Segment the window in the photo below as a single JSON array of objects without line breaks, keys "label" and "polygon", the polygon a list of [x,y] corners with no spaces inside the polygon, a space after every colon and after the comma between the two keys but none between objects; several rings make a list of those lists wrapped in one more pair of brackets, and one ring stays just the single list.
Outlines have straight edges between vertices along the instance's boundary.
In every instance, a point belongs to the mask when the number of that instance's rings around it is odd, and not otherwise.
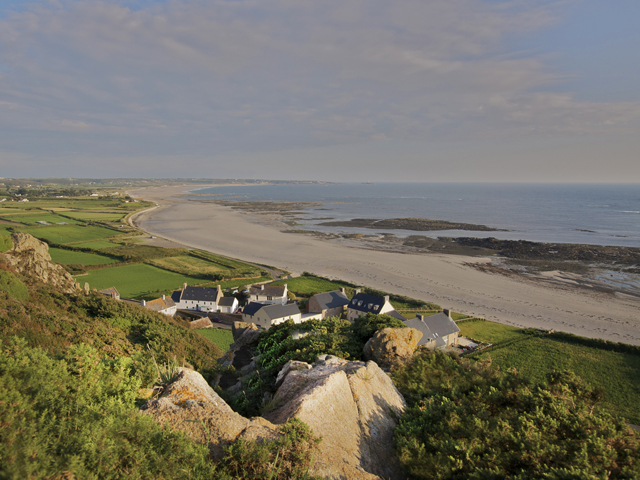
[{"label": "window", "polygon": [[374,305],[373,310],[376,311],[379,309],[379,305]]},{"label": "window", "polygon": [[271,301],[272,299],[273,301],[273,297],[271,296],[267,296],[267,300]]}]

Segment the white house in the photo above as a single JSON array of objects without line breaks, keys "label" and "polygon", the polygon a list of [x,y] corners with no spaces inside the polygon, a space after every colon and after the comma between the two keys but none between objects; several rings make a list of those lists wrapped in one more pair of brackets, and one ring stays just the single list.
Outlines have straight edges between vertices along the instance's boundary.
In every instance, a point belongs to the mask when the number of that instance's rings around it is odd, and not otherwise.
[{"label": "white house", "polygon": [[151,310],[159,312],[169,316],[173,316],[176,313],[177,309],[175,302],[170,298],[163,295],[161,296],[163,297],[149,301],[142,300],[141,304],[142,306]]},{"label": "white house", "polygon": [[358,317],[369,314],[383,314],[390,315],[403,321],[407,319],[399,314],[392,305],[389,300],[389,296],[379,297],[361,293],[359,289],[357,289],[355,294],[348,304],[347,307],[347,320],[349,320],[352,324]]},{"label": "white house", "polygon": [[287,284],[281,285],[266,285],[263,284],[259,285],[250,286],[249,293],[249,302],[255,302],[265,304],[277,304],[286,305],[288,292],[287,288]]},{"label": "white house", "polygon": [[222,297],[218,302],[218,311],[225,313],[234,313],[239,309],[239,304],[237,298],[233,297]]},{"label": "white house", "polygon": [[172,299],[176,304],[178,309],[195,310],[199,311],[214,312],[218,311],[218,303],[223,296],[220,285],[215,288],[199,287],[187,286],[185,283],[182,290],[174,291],[172,295]]},{"label": "white house", "polygon": [[242,316],[244,322],[253,323],[265,329],[269,329],[271,326],[279,324],[290,319],[297,323],[301,323],[302,316],[297,304],[293,303],[284,305],[276,304],[265,305],[261,303],[253,302],[244,307]]}]

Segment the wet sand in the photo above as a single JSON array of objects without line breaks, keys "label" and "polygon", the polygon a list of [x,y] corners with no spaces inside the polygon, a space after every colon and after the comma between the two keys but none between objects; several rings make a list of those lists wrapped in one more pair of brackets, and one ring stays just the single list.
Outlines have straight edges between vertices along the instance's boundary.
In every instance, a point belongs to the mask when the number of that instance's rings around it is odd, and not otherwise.
[{"label": "wet sand", "polygon": [[158,206],[136,215],[133,220],[140,228],[152,234],[181,244],[254,263],[278,267],[296,274],[306,271],[436,303],[462,313],[481,316],[490,320],[516,326],[559,330],[583,336],[640,345],[640,298],[618,293],[610,293],[586,286],[555,281],[553,277],[531,277],[503,272],[493,268],[473,268],[479,264],[490,265],[490,258],[454,255],[387,252],[361,248],[355,243],[348,245],[304,235],[283,233],[277,222],[262,217],[258,218],[221,205],[187,201],[182,193],[197,186],[185,187],[160,187],[130,191],[132,196],[155,202]]}]

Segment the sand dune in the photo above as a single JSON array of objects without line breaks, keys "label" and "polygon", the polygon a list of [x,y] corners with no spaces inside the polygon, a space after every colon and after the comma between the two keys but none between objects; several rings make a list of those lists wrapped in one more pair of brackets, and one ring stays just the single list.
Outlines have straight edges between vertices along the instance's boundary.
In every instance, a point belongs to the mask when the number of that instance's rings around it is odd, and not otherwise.
[{"label": "sand dune", "polygon": [[164,187],[131,191],[133,196],[157,202],[159,206],[136,216],[135,223],[146,231],[179,243],[251,262],[279,267],[297,274],[306,271],[436,303],[462,313],[482,316],[490,320],[517,326],[560,330],[584,336],[640,345],[640,299],[622,294],[611,294],[519,275],[505,275],[480,271],[468,264],[490,262],[484,258],[449,255],[392,253],[347,246],[303,235],[282,233],[277,227],[252,222],[249,216],[218,205],[186,201],[179,195],[186,187]]}]

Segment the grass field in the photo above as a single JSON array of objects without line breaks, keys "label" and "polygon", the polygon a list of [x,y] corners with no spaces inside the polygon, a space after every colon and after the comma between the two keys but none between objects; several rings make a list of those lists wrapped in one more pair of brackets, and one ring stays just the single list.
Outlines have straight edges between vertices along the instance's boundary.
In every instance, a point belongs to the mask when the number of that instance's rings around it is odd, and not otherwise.
[{"label": "grass field", "polygon": [[202,284],[202,280],[194,277],[174,273],[146,264],[133,264],[90,271],[87,275],[78,276],[76,280],[82,285],[87,281],[91,288],[104,289],[115,286],[123,298],[148,299],[156,298],[163,293],[169,293],[173,290],[181,288],[184,282],[190,285]]},{"label": "grass field", "polygon": [[300,297],[310,297],[315,294],[325,292],[336,290],[343,287],[353,290],[352,287],[345,283],[337,281],[333,281],[319,277],[303,275],[302,276],[290,279],[282,280],[272,283],[275,285],[284,285],[286,282],[288,290]]},{"label": "grass field", "polygon": [[523,329],[482,320],[476,321],[464,321],[457,323],[461,331],[460,335],[480,342],[497,344],[498,343],[505,342],[528,336]]},{"label": "grass field", "polygon": [[203,275],[229,272],[229,270],[220,266],[220,265],[206,260],[189,255],[180,255],[182,256],[168,257],[150,260],[150,263],[161,268],[167,268],[171,270],[186,274],[190,273],[196,275]]},{"label": "grass field", "polygon": [[102,255],[90,253],[72,251],[55,248],[50,248],[49,252],[53,261],[65,265],[75,264],[88,265],[103,265],[115,263],[119,261]]},{"label": "grass field", "polygon": [[231,330],[212,328],[207,328],[203,329],[196,329],[195,331],[216,344],[223,352],[227,352],[233,342],[233,336]]},{"label": "grass field", "polygon": [[486,321],[459,322],[461,334],[482,342],[493,343],[497,347],[474,358],[481,359],[491,357],[494,366],[498,366],[503,370],[512,368],[536,381],[543,380],[546,374],[556,371],[571,370],[592,386],[602,388],[604,395],[603,406],[611,411],[624,417],[633,424],[640,424],[640,355],[611,351],[601,348],[567,342],[551,335],[534,335],[529,331]]},{"label": "grass field", "polygon": [[117,243],[113,243],[108,241],[102,240],[97,240],[97,241],[77,243],[74,243],[73,247],[97,249],[95,250],[113,248],[121,246],[121,244]]},{"label": "grass field", "polygon": [[44,239],[54,243],[65,244],[102,239],[112,237],[120,234],[117,231],[101,227],[78,225],[52,225],[50,226],[29,227],[21,228],[15,227],[19,230],[30,234],[37,238]]},{"label": "grass field", "polygon": [[122,219],[127,213],[117,213],[95,212],[82,212],[70,211],[65,213],[65,215],[79,220],[88,221],[112,222],[116,222]]},{"label": "grass field", "polygon": [[59,223],[63,222],[69,224],[78,224],[78,221],[61,216],[52,214],[48,212],[39,212],[33,213],[5,216],[4,218],[11,221],[25,224],[34,225],[39,221],[45,221],[51,224]]}]

